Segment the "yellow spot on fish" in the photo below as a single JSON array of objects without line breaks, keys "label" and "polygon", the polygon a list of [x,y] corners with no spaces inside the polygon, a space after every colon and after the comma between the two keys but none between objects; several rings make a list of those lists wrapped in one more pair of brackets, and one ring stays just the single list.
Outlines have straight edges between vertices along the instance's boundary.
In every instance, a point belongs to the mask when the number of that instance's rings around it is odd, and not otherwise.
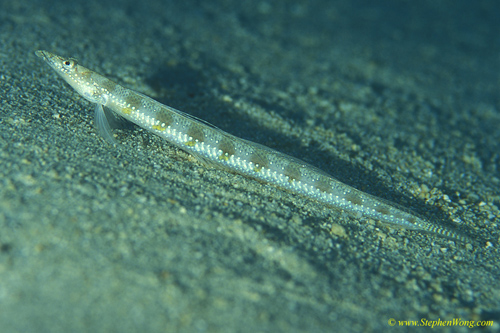
[{"label": "yellow spot on fish", "polygon": [[220,159],[218,160],[228,161],[229,159],[229,157],[227,153],[225,153],[221,154],[218,158]]},{"label": "yellow spot on fish", "polygon": [[261,165],[256,164],[253,170],[254,170],[254,172],[258,173],[262,171],[263,166]]},{"label": "yellow spot on fish", "polygon": [[152,128],[159,131],[165,131],[166,129],[167,128],[160,125],[153,125]]}]

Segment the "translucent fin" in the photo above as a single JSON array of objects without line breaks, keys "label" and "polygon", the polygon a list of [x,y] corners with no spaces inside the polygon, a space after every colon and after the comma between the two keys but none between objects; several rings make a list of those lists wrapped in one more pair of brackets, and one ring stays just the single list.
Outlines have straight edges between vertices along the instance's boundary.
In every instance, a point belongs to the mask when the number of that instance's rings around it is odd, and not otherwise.
[{"label": "translucent fin", "polygon": [[97,130],[100,135],[109,143],[113,145],[117,145],[118,143],[114,138],[112,132],[109,122],[102,105],[100,104],[96,104],[94,112],[94,122]]}]

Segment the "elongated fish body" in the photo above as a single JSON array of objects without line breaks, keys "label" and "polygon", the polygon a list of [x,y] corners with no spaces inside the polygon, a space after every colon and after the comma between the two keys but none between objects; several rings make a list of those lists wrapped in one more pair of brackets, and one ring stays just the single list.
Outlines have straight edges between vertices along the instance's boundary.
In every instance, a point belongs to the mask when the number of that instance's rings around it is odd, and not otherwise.
[{"label": "elongated fish body", "polygon": [[424,231],[464,242],[464,237],[443,227],[434,225],[406,210],[397,208],[393,204],[358,190],[339,181],[322,171],[304,162],[256,143],[238,138],[192,116],[158,102],[144,95],[123,87],[100,75],[78,64],[74,59],[61,57],[46,51],[37,51],[36,55],[42,58],[80,94],[89,101],[95,104],[95,122],[102,136],[108,141],[114,143],[114,139],[112,135],[103,110],[103,106],[132,122],[212,165],[268,183],[315,200],[335,209],[339,209],[353,214],[373,218],[389,226]]}]

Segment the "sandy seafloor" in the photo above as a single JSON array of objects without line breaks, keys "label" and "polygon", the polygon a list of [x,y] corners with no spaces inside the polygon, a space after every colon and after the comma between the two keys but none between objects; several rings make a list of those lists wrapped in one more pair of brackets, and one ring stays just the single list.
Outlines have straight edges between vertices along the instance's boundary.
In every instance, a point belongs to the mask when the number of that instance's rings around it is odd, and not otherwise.
[{"label": "sandy seafloor", "polygon": [[[409,329],[398,321],[457,320],[462,324],[438,331],[470,331],[461,325],[466,321],[494,320],[489,330],[500,330],[499,238],[500,176],[500,30],[498,1],[148,1],[20,1],[1,1],[0,20],[0,326],[2,332],[278,332],[389,331],[391,317],[400,331]],[[80,63],[124,85],[205,120],[228,132],[303,159],[358,189],[402,205],[438,225],[463,232],[468,238],[465,244],[422,232],[389,228],[374,221],[349,214],[244,177],[204,166],[192,157],[135,126],[119,126],[115,131],[120,147],[109,146],[95,133],[92,107],[32,53],[39,48],[78,59]]]}]

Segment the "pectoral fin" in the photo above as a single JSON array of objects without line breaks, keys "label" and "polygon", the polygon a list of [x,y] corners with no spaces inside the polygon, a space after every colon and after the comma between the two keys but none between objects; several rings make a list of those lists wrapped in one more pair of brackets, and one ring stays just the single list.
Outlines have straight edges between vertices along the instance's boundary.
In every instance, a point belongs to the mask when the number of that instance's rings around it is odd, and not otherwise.
[{"label": "pectoral fin", "polygon": [[117,145],[118,143],[114,138],[110,125],[109,120],[107,117],[102,105],[100,104],[96,104],[94,112],[94,120],[95,126],[99,135],[103,137],[107,142],[113,145]]}]

